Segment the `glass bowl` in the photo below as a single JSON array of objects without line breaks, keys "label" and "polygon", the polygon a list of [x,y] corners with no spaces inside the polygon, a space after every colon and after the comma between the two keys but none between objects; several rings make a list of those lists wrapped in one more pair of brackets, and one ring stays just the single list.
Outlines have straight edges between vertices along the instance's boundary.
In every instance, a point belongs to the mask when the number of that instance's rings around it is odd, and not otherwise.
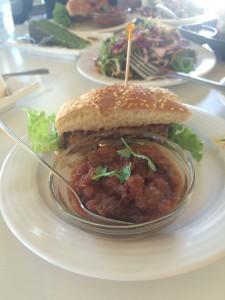
[{"label": "glass bowl", "polygon": [[93,21],[98,27],[103,28],[108,28],[112,27],[125,23],[130,12],[130,8],[122,8],[115,6],[111,6],[110,9],[104,11],[94,12],[91,16],[93,20]]},{"label": "glass bowl", "polygon": [[[148,160],[135,157],[135,154],[130,158],[119,158],[119,161],[124,160],[128,164],[132,159],[131,166],[131,175],[127,181],[121,183],[116,176],[110,176],[110,180],[103,176],[99,181],[97,188],[93,182],[95,189],[95,193],[103,184],[108,186],[110,190],[124,189],[132,182],[135,195],[127,206],[121,201],[115,211],[118,209],[119,213],[125,208],[127,219],[121,221],[128,221],[133,224],[107,224],[103,222],[95,220],[82,210],[74,197],[72,198],[67,186],[64,182],[53,174],[50,174],[49,182],[54,201],[59,209],[61,216],[70,223],[83,230],[105,237],[122,238],[126,238],[130,237],[135,238],[150,234],[165,227],[181,214],[189,200],[192,193],[195,180],[195,173],[191,157],[177,145],[171,141],[161,136],[138,130],[119,130],[112,136],[98,136],[92,135],[79,141],[71,146],[58,157],[53,166],[56,171],[61,174],[70,182],[75,183],[74,178],[78,184],[78,188],[76,192],[83,200],[87,192],[82,188],[88,186],[88,195],[92,180],[89,186],[83,180],[80,171],[82,164],[85,164],[89,158],[95,166],[99,165],[98,158],[96,158],[96,151],[105,151],[106,147],[112,149],[115,153],[119,149],[127,149],[122,141],[121,136],[130,148],[135,149],[134,153],[145,153],[151,149],[153,152],[151,159],[155,166],[157,171],[153,171],[148,165]],[[168,196],[171,203],[164,199],[166,194],[158,196],[152,199],[152,195],[159,195],[148,186],[150,193],[147,197],[147,202],[152,204],[146,209],[139,200],[139,191],[135,189],[137,184],[132,176],[133,168],[140,171],[141,175],[136,175],[135,179],[142,177],[144,182],[155,179],[154,183],[160,181],[159,177],[164,173],[167,181],[171,184],[171,189],[176,195]],[[100,204],[100,208],[104,208],[101,213],[105,214],[111,205],[116,202],[110,202],[111,197],[104,194]],[[108,154],[101,154],[103,158],[102,164],[106,164],[110,159]],[[165,184],[160,184],[156,187],[160,191],[165,189]],[[91,200],[97,198],[97,195],[92,195]],[[85,206],[89,205],[94,202],[86,202]],[[92,205],[90,209],[95,209],[97,206]],[[125,194],[130,195],[130,190]],[[135,166],[135,160],[139,165]],[[148,173],[149,178],[146,177]]]}]

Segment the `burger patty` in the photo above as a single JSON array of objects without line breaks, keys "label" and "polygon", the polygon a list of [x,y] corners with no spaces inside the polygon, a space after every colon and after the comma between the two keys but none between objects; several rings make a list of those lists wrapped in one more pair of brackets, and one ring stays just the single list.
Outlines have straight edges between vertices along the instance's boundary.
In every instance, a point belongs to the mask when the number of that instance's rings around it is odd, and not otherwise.
[{"label": "burger patty", "polygon": [[[107,131],[102,129],[97,132],[95,131],[81,131],[67,132],[63,133],[60,137],[59,144],[60,148],[64,148],[64,149],[68,148],[68,147],[81,139],[86,136],[93,134],[98,137],[111,136],[118,137],[120,134],[120,130],[124,130],[128,128],[115,128],[116,129],[109,130]],[[130,129],[141,129],[149,132],[150,133],[156,134],[160,135],[164,137],[168,137],[169,124],[151,124],[153,125],[130,127],[129,128]]]}]

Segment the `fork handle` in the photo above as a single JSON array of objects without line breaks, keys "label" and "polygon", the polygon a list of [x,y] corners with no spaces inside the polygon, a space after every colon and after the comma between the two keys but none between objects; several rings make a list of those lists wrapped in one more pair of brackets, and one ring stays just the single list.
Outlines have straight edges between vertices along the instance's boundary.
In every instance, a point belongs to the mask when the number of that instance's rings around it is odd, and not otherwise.
[{"label": "fork handle", "polygon": [[197,83],[206,86],[215,90],[217,90],[223,93],[225,93],[225,85],[219,83],[205,78],[199,77],[195,77],[185,73],[179,72],[168,71],[167,74],[172,76],[173,77],[178,77]]}]

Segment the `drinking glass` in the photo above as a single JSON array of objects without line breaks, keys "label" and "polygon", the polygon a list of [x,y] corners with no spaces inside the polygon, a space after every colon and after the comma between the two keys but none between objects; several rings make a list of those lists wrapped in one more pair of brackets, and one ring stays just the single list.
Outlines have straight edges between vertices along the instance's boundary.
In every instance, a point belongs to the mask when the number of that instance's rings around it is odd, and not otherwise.
[{"label": "drinking glass", "polygon": [[13,36],[14,29],[14,25],[11,8],[10,0],[0,0],[0,45],[4,44],[7,39]]}]

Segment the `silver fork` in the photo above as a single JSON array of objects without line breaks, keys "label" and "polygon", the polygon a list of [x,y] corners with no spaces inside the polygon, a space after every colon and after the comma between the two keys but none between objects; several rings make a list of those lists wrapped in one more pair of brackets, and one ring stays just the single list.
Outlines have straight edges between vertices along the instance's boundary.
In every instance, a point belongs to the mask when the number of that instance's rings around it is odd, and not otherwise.
[{"label": "silver fork", "polygon": [[165,68],[161,68],[154,65],[150,63],[146,63],[143,61],[143,57],[142,57],[136,53],[132,53],[130,59],[130,66],[142,79],[147,80],[152,78],[150,77],[154,77],[171,76],[177,78],[181,78],[187,80],[206,86],[212,89],[217,90],[223,93],[225,93],[225,85],[205,78],[193,76],[189,74],[181,72],[176,72],[172,70]]},{"label": "silver fork", "polygon": [[136,53],[132,53],[130,59],[130,66],[141,78],[146,80],[148,78],[152,76],[159,76],[165,74],[165,72],[163,72],[156,66],[148,62],[149,63],[146,63],[144,62],[142,57]]}]

